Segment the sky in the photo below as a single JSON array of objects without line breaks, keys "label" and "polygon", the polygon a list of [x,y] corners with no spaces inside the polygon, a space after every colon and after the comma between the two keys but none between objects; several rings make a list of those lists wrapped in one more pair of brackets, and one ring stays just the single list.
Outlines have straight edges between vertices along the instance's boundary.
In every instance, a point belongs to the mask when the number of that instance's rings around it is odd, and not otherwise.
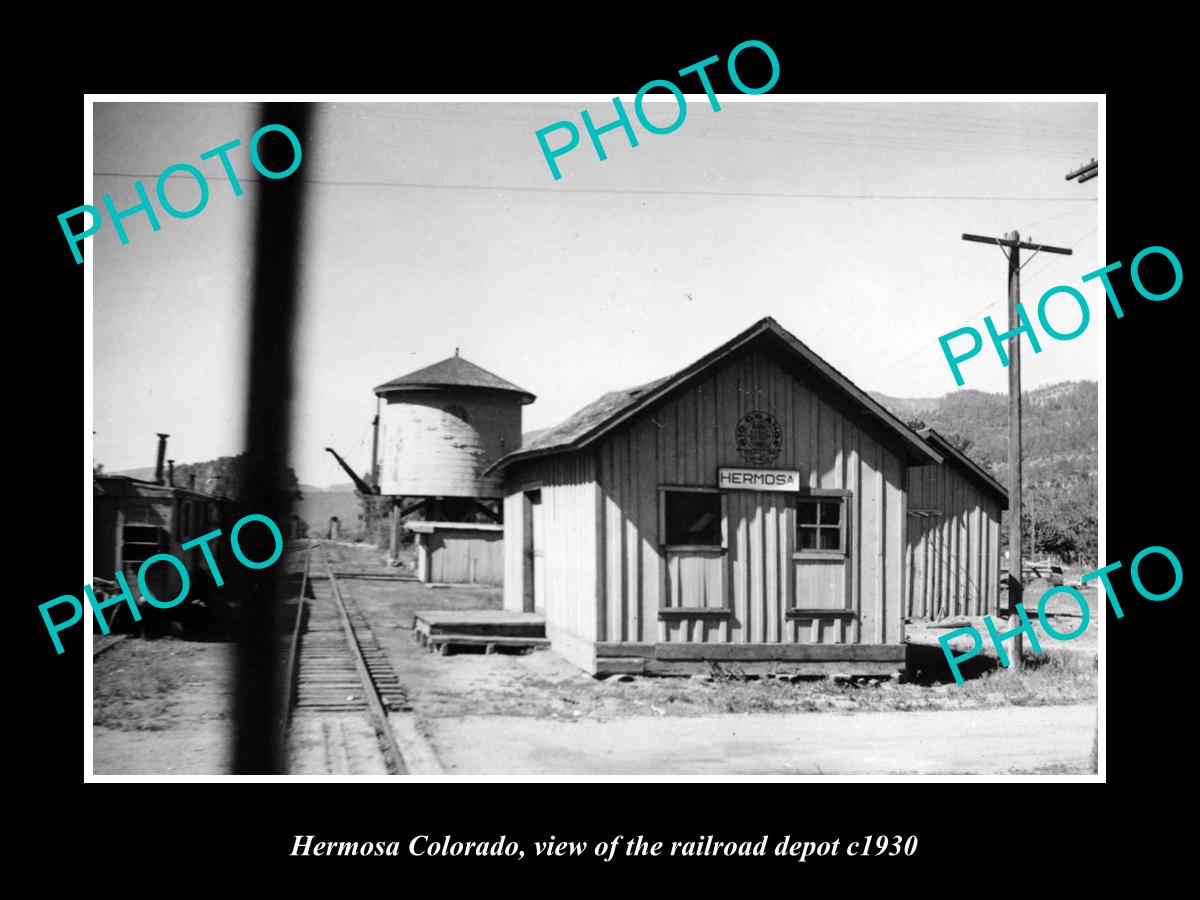
[{"label": "sky", "polygon": [[[1073,248],[1073,256],[1038,254],[1022,272],[1022,304],[1034,316],[1038,298],[1054,285],[1073,285],[1089,299],[1093,322],[1080,337],[1022,353],[1024,387],[1097,377],[1103,287],[1080,276],[1099,268],[1097,178],[1082,185],[1063,176],[1098,154],[1096,103],[1030,102],[815,103],[721,95],[718,113],[703,94],[689,96],[685,121],[673,134],[650,135],[629,112],[640,144],[632,148],[620,128],[602,136],[608,159],[599,161],[580,122],[581,108],[600,126],[616,117],[609,98],[540,102],[335,102],[319,104],[297,173],[307,183],[293,467],[302,483],[323,487],[348,480],[323,447],[332,446],[360,471],[369,469],[375,385],[461,352],[462,356],[538,396],[524,411],[525,431],[551,426],[609,390],[636,385],[683,368],[768,314],[862,388],[902,397],[938,396],[959,389],[1007,391],[1007,371],[990,348],[962,366],[966,385],[958,389],[936,339],[967,323],[984,333],[984,314],[1006,325],[1006,263],[999,247],[962,241],[962,232],[996,236],[1015,229],[1027,240]],[[152,198],[158,173],[181,161],[204,171],[211,191],[206,207],[192,218],[171,219],[158,206],[159,232],[139,213],[124,220],[130,243],[122,246],[109,222],[85,245],[93,275],[95,461],[110,471],[153,466],[157,431],[171,434],[169,456],[183,463],[236,454],[245,446],[243,413],[253,222],[257,198],[273,186],[252,169],[246,144],[262,122],[255,103],[102,103],[94,105],[92,206],[108,193],[119,211],[138,203],[133,182],[140,178]],[[554,181],[534,134],[561,119],[574,122],[583,134],[578,148],[558,158],[563,178]],[[235,197],[217,159],[201,161],[199,154],[237,138],[243,143],[229,154],[246,193]],[[169,202],[185,210],[199,199],[195,181],[184,175],[167,180]],[[1078,324],[1078,310],[1060,298],[1050,307],[1050,322],[1065,333]],[[667,125],[677,111],[670,101],[646,104],[652,121]]]}]

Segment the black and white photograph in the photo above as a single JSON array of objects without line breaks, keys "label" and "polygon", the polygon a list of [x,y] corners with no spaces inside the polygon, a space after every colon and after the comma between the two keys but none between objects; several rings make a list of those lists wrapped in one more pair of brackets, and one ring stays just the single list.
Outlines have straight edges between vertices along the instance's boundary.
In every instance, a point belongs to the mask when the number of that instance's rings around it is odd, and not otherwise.
[{"label": "black and white photograph", "polygon": [[[85,258],[91,308],[90,599],[79,595],[90,654],[86,745],[92,778],[286,776],[297,779],[896,778],[1057,776],[1070,782],[1100,779],[1101,622],[1107,611],[1101,537],[1105,328],[1114,329],[1103,270],[1103,95],[809,97],[724,85],[706,93],[693,73],[639,95],[167,98],[98,95],[91,105],[90,207],[62,220],[64,259]],[[1149,254],[1138,270],[1148,292],[1168,291],[1174,256]],[[71,611],[66,603],[45,611],[48,644]]]}]

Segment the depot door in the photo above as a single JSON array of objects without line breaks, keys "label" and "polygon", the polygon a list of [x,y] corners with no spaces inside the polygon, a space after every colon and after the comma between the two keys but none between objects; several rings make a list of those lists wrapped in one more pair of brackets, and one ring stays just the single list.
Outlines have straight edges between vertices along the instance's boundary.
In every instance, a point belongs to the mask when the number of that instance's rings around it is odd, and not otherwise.
[{"label": "depot door", "polygon": [[753,642],[777,642],[788,639],[787,612],[793,604],[795,585],[791,528],[794,521],[794,493],[755,491],[730,491],[729,496],[729,524],[728,543],[730,584],[727,595],[731,598],[733,610],[734,641]]},{"label": "depot door", "polygon": [[525,601],[524,610],[544,614],[545,610],[545,571],[544,550],[545,530],[541,489],[525,492]]}]

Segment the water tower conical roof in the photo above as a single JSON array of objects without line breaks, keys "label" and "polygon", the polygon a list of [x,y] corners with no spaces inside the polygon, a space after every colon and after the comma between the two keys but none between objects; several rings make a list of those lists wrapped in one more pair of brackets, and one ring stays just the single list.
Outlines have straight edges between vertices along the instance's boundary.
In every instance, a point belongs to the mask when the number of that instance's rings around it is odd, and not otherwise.
[{"label": "water tower conical roof", "polygon": [[420,391],[438,389],[486,390],[503,392],[516,395],[522,404],[532,403],[536,397],[529,392],[457,355],[394,379],[374,388],[374,392],[380,396],[407,391]]}]

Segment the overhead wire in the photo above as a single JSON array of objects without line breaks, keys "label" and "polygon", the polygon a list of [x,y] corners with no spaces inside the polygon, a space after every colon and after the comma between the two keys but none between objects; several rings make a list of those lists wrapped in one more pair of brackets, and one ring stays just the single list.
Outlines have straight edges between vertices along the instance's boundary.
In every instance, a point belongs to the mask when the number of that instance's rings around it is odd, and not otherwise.
[{"label": "overhead wire", "polygon": [[[911,353],[882,369],[863,379],[862,383],[866,384],[872,381],[880,375],[885,373],[923,352],[927,352],[929,348],[928,344],[923,344]],[[951,327],[951,330],[962,326],[971,321],[981,314],[999,303],[1007,301],[1007,294],[987,304],[969,315],[961,321]],[[1098,229],[1094,226],[1086,232],[1070,246],[1072,250],[1079,245]],[[1049,257],[1041,267],[1027,276],[1031,278],[1046,270],[1055,261]]]},{"label": "overhead wire", "polygon": [[[301,178],[303,182],[316,185],[414,189],[457,190],[474,190],[521,193],[629,194],[636,195],[746,197],[753,198],[807,199],[846,199],[916,201],[1044,202],[1095,203],[1097,198],[1063,197],[960,195],[852,194],[801,192],[715,191],[623,188],[586,188],[484,185],[470,184],[442,184],[411,182],[353,181],[331,179]],[[95,177],[158,178],[155,174],[120,172],[94,172]],[[239,177],[239,183],[261,183],[269,179]],[[168,178],[193,178],[185,173],[172,173]],[[205,176],[209,180],[228,181],[226,176]]]}]

